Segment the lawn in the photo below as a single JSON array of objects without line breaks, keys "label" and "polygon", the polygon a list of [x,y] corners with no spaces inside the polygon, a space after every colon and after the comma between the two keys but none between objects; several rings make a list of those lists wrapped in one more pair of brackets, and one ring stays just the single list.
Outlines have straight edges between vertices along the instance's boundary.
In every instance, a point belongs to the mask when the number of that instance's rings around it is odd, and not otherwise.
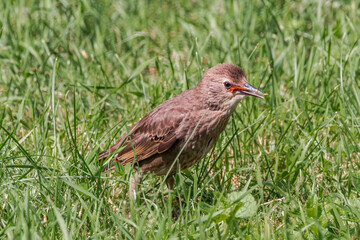
[{"label": "lawn", "polygon": [[[196,1],[34,0],[3,0],[0,7],[0,196],[0,238],[9,239],[216,239],[319,239],[360,239],[360,0],[326,1],[322,0],[282,1],[259,0],[251,1]],[[243,68],[250,83],[267,93],[265,100],[249,98],[242,101],[212,151],[198,164],[176,175],[175,189],[170,191],[162,178],[150,174],[145,176],[138,187],[136,201],[129,196],[130,180],[134,172],[129,165],[116,167],[115,172],[103,174],[97,160],[98,153],[113,144],[130,126],[163,101],[197,84],[205,70],[222,62],[233,63]]]}]

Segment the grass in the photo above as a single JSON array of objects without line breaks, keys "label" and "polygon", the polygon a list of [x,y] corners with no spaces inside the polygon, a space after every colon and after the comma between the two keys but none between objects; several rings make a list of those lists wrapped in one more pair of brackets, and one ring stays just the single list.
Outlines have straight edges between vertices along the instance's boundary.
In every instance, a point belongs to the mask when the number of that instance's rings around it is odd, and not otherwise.
[{"label": "grass", "polygon": [[[360,51],[359,34],[360,2],[356,0],[340,2],[330,1],[173,1],[129,1],[15,0],[0,2],[0,195],[0,237],[11,239],[27,238],[40,239],[101,239],[182,238],[186,239],[231,238],[277,239],[360,238],[360,144]],[[265,101],[248,98],[241,103],[212,152],[195,166],[177,175],[174,191],[169,192],[160,177],[146,175],[138,189],[138,198],[135,202],[128,196],[131,168],[118,166],[112,175],[100,173],[96,159],[99,151],[111,145],[129,126],[166,99],[196,85],[206,69],[221,62],[229,62],[242,66],[251,84],[268,93]],[[183,200],[183,205],[173,204],[177,196]]]}]

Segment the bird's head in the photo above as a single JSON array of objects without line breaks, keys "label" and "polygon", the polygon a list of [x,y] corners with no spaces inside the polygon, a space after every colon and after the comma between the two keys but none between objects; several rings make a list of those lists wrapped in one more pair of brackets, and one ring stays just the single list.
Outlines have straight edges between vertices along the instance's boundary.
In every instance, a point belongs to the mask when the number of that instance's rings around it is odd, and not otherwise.
[{"label": "bird's head", "polygon": [[264,99],[265,98],[261,95],[265,94],[251,85],[247,81],[246,76],[243,70],[237,66],[232,64],[219,64],[207,70],[204,74],[200,82],[197,87],[202,91],[207,103],[212,107],[218,108],[233,109],[236,107],[240,100],[248,96],[252,96]]}]

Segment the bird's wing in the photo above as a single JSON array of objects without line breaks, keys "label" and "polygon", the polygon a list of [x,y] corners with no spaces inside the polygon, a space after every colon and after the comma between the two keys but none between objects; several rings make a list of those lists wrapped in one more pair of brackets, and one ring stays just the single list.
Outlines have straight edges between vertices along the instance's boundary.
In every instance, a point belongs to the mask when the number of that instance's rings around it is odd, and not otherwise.
[{"label": "bird's wing", "polygon": [[142,161],[156,154],[165,152],[170,149],[179,137],[176,130],[179,128],[185,116],[185,110],[181,108],[173,108],[171,109],[158,111],[155,109],[132,127],[129,134],[124,134],[112,148],[113,152],[122,144],[123,149],[115,156],[114,160],[118,161],[124,165],[127,163],[135,161]]}]

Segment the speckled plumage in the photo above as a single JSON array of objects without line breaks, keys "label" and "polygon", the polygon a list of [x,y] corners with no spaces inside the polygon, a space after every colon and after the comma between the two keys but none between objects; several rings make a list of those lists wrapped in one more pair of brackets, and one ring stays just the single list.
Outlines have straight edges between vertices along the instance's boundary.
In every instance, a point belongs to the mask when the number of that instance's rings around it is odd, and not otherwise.
[{"label": "speckled plumage", "polygon": [[[105,158],[111,153],[122,147],[123,149],[113,157],[113,161],[117,161],[124,165],[129,162],[140,168],[142,173],[150,172],[160,175],[173,174],[176,170],[177,164],[172,164],[179,154],[179,164],[181,170],[191,166],[200,160],[209,152],[216,142],[220,134],[225,128],[230,117],[241,99],[248,95],[250,95],[262,98],[262,92],[248,84],[244,73],[238,66],[231,64],[218,64],[218,65],[206,71],[198,85],[194,88],[186,91],[164,102],[155,108],[137,123],[132,126],[128,134],[122,135],[115,145],[108,150],[103,152],[99,155],[99,159]],[[179,153],[183,147],[183,152]],[[172,165],[175,166],[170,170]]]}]

